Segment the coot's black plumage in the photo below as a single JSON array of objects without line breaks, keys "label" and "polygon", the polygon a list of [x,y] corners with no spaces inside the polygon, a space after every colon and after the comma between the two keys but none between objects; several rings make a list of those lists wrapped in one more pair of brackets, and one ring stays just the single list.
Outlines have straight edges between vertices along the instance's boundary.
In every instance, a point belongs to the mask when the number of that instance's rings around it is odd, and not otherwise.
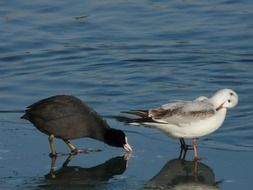
[{"label": "coot's black plumage", "polygon": [[25,114],[20,118],[28,120],[38,129],[49,136],[49,140],[51,151],[51,155],[56,155],[55,148],[53,142],[54,137],[62,139],[68,146],[72,152],[78,152],[78,149],[69,142],[69,140],[74,139],[85,137],[88,137],[102,141],[107,144],[112,146],[119,147],[123,147],[127,151],[132,151],[132,150],[123,131],[111,128],[109,126],[106,121],[102,119],[97,112],[79,99],[73,96],[65,95],[57,95],[39,101],[27,107]]}]

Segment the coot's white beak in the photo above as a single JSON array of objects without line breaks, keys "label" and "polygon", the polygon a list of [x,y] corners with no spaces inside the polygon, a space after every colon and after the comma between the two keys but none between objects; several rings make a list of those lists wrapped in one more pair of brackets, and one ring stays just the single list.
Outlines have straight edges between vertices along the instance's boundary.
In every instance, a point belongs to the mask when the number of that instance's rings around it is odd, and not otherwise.
[{"label": "coot's white beak", "polygon": [[123,146],[124,149],[128,152],[132,152],[132,148],[131,147],[128,143],[127,138],[125,140],[126,142]]}]

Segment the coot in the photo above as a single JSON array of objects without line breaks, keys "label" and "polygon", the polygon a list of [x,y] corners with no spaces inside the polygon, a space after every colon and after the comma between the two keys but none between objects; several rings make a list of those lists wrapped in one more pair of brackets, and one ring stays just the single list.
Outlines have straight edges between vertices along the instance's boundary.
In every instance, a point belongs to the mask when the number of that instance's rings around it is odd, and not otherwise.
[{"label": "coot", "polygon": [[132,151],[131,147],[128,143],[127,138],[123,131],[116,129],[111,128],[106,121],[102,119],[100,115],[93,109],[79,99],[73,96],[65,95],[57,95],[39,101],[27,107],[25,114],[20,118],[28,120],[33,123],[36,128],[49,136],[49,141],[52,157],[57,155],[53,141],[54,137],[62,139],[67,145],[73,153],[77,153],[78,149],[72,144],[71,144],[69,140],[78,138],[87,137],[95,139],[103,142],[109,145],[116,147],[122,147],[128,152]]}]

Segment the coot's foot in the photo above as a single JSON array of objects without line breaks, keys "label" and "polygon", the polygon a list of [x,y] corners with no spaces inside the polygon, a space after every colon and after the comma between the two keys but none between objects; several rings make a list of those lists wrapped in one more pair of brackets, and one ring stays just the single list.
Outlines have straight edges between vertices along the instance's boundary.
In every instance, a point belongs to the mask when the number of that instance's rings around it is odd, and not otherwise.
[{"label": "coot's foot", "polygon": [[54,158],[64,156],[69,156],[70,154],[71,153],[66,153],[59,152],[55,153],[51,153],[50,152],[49,157]]},{"label": "coot's foot", "polygon": [[80,149],[74,149],[76,150],[72,151],[72,154],[83,153],[99,152],[103,151],[100,149],[85,148],[82,148]]}]

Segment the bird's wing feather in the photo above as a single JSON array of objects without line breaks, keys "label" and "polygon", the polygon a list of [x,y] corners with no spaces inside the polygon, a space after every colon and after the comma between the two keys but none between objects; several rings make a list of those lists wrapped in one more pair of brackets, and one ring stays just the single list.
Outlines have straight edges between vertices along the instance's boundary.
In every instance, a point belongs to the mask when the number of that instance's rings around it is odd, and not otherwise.
[{"label": "bird's wing feather", "polygon": [[87,122],[92,120],[93,122],[100,123],[100,125],[105,125],[103,126],[108,127],[107,123],[100,116],[95,110],[90,107],[84,102],[77,98],[73,96],[58,95],[56,96],[50,97],[37,102],[29,106],[25,113],[28,115],[32,115],[33,119],[35,117],[42,119],[45,122],[50,122],[54,120],[58,120],[64,118],[77,117],[86,118]]},{"label": "bird's wing feather", "polygon": [[203,101],[194,100],[196,101],[181,101],[173,103],[165,104],[158,108],[152,109],[149,110],[149,117],[150,117],[154,120],[160,122],[164,122],[173,124],[188,123],[189,123],[193,121],[205,119],[214,115],[215,114],[215,110],[212,104],[205,100]]},{"label": "bird's wing feather", "polygon": [[78,99],[71,96],[59,95],[51,97],[39,101],[27,107],[28,108],[26,111],[27,114],[31,114],[44,120],[51,120],[58,119],[64,117],[70,116],[81,111],[83,112],[87,112],[90,110],[88,106],[84,104]]}]

